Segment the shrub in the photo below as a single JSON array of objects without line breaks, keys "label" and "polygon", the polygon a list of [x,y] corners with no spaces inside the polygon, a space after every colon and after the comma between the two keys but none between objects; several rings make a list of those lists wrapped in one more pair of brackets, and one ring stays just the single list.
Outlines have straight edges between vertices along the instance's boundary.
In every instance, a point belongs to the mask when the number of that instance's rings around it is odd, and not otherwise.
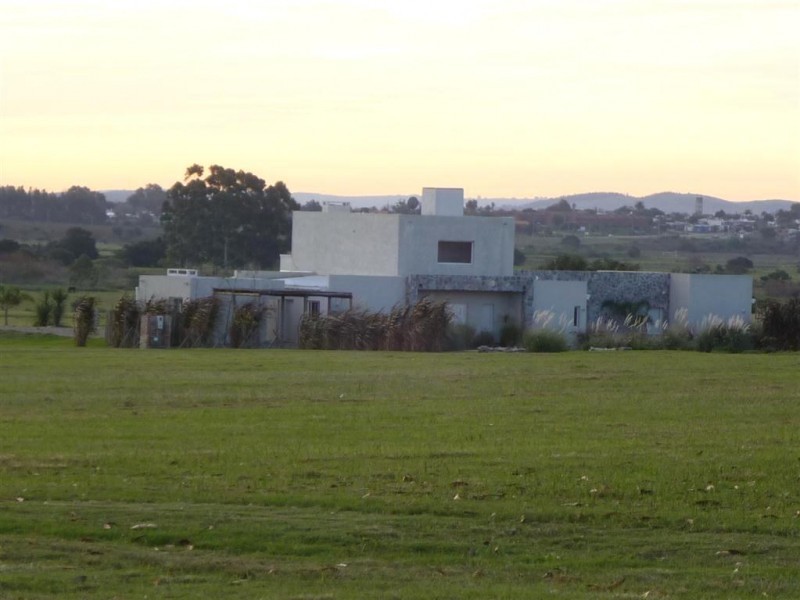
[{"label": "shrub", "polygon": [[800,351],[800,298],[796,297],[782,303],[772,300],[765,302],[758,311],[761,322],[761,336],[758,344],[765,349]]},{"label": "shrub", "polygon": [[[195,347],[211,346],[215,326],[219,311],[220,302],[215,296],[196,299],[183,304],[181,315],[179,339],[180,337],[180,346]],[[145,311],[152,314],[147,306]]]},{"label": "shrub", "polygon": [[526,331],[523,336],[523,347],[529,352],[547,353],[568,351],[569,347],[565,335],[561,332],[550,329],[538,329]]},{"label": "shrub", "polygon": [[123,295],[117,302],[113,309],[108,313],[108,343],[114,347],[136,347],[139,342],[139,328],[140,324],[141,308],[138,303],[128,297]]},{"label": "shrub", "polygon": [[588,334],[580,337],[581,346],[585,349],[592,347],[603,348],[613,348],[622,347],[627,345],[620,330],[620,325],[618,321],[612,318],[600,316],[595,321],[590,324]]},{"label": "shrub", "polygon": [[565,270],[582,271],[587,269],[588,265],[587,261],[582,256],[561,254],[546,262],[542,267],[546,270]]},{"label": "shrub", "polygon": [[49,290],[45,291],[42,295],[41,299],[36,303],[34,311],[35,316],[34,321],[34,326],[39,327],[46,327],[50,322],[54,307]]},{"label": "shrub", "polygon": [[696,339],[696,347],[698,351],[706,352],[719,351],[738,353],[753,349],[754,344],[749,325],[740,318],[735,317],[725,321],[712,316],[707,318],[701,326],[701,330]]},{"label": "shrub", "polygon": [[791,276],[786,271],[782,269],[778,269],[771,272],[766,275],[760,277],[761,281],[767,282],[768,281],[791,281]]},{"label": "shrub", "polygon": [[12,239],[2,239],[0,242],[0,254],[8,254],[16,252],[20,249],[20,244],[16,241]]},{"label": "shrub", "polygon": [[265,307],[260,306],[256,303],[250,302],[238,307],[234,311],[233,322],[230,329],[230,338],[232,347],[237,348],[252,347],[257,341],[257,334],[260,323],[265,312]]},{"label": "shrub", "polygon": [[667,350],[686,350],[691,349],[693,345],[693,341],[691,333],[688,329],[666,327],[662,333],[658,342],[661,348]]},{"label": "shrub", "polygon": [[76,286],[95,287],[99,279],[99,271],[95,266],[91,258],[85,254],[81,254],[69,267],[70,275],[70,284]]},{"label": "shrub", "polygon": [[662,332],[657,343],[661,349],[672,350],[688,350],[693,348],[695,344],[694,334],[688,323],[688,308],[681,308],[676,311],[672,322],[662,324]]},{"label": "shrub", "polygon": [[587,270],[596,271],[604,270],[613,271],[637,271],[641,268],[637,263],[627,263],[609,258],[601,258],[593,261],[587,266]]},{"label": "shrub", "polygon": [[524,253],[517,248],[514,248],[513,261],[514,266],[520,266],[524,265],[526,261],[526,257]]},{"label": "shrub", "polygon": [[501,328],[499,338],[500,345],[506,347],[512,347],[519,344],[522,336],[522,332],[520,327],[516,323],[511,320],[505,320]]},{"label": "shrub", "polygon": [[490,331],[482,330],[475,335],[473,339],[471,344],[472,348],[477,348],[481,346],[495,346],[495,339],[494,335]]},{"label": "shrub", "polygon": [[154,267],[159,265],[166,257],[166,245],[162,238],[158,238],[154,240],[144,240],[134,243],[126,244],[118,254],[128,265],[136,267]]},{"label": "shrub", "polygon": [[96,328],[95,321],[95,313],[96,301],[94,297],[90,296],[83,296],[77,300],[74,306],[74,315],[73,319],[74,337],[77,346],[81,347],[85,346],[89,335],[94,332]]},{"label": "shrub", "polygon": [[66,302],[68,295],[64,289],[60,288],[53,291],[51,295],[52,303],[52,324],[56,327],[60,327],[64,312]]},{"label": "shrub", "polygon": [[455,324],[451,324],[447,331],[446,350],[459,351],[470,349],[476,333],[474,328],[465,323],[459,323]]},{"label": "shrub", "polygon": [[738,256],[727,261],[725,266],[728,273],[737,274],[744,274],[753,268],[754,264],[749,258],[742,256]]}]

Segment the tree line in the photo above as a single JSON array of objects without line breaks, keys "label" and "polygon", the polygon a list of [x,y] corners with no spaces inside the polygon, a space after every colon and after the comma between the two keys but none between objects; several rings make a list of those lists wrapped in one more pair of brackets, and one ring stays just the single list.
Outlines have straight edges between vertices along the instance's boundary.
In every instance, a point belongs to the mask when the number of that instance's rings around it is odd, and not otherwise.
[{"label": "tree line", "polygon": [[[267,186],[265,180],[251,173],[213,165],[208,168],[195,164],[187,169],[183,181],[178,181],[166,192],[154,183],[137,190],[124,202],[113,207],[118,214],[146,212],[159,219],[163,230],[163,237],[126,245],[118,255],[132,266],[153,266],[163,262],[178,266],[195,266],[272,268],[277,266],[280,254],[290,248],[291,212],[301,208],[282,181]],[[78,185],[60,194],[20,187],[0,186],[0,218],[95,225],[109,223],[107,211],[111,206],[103,194]],[[47,245],[46,257],[68,265],[85,254],[90,259],[98,258],[93,239],[89,251],[80,244],[93,236],[79,227],[68,230],[66,239]],[[2,240],[4,254],[21,250],[20,245],[12,240]]]},{"label": "tree line", "polygon": [[110,205],[103,194],[81,186],[74,186],[62,193],[53,193],[36,189],[26,190],[22,187],[2,186],[0,190],[0,218],[34,221],[96,225],[108,222],[107,210]]}]

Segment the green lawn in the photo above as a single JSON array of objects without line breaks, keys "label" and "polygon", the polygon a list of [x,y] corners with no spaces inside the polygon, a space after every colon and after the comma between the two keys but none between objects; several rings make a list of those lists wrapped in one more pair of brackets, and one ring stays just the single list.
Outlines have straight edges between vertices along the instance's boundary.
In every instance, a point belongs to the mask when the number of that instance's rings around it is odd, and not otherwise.
[{"label": "green lawn", "polygon": [[[61,325],[65,327],[73,327],[73,303],[84,295],[93,296],[97,301],[99,325],[99,334],[103,332],[107,312],[112,309],[123,295],[133,297],[133,291],[104,290],[100,291],[79,291],[68,294]],[[31,300],[25,301],[19,305],[10,309],[8,315],[8,326],[27,327],[33,326],[36,320],[36,304],[42,301],[44,289],[19,286],[23,291],[30,296]],[[4,314],[0,310],[0,325],[4,325]],[[61,289],[67,289],[67,286],[60,286]],[[56,287],[48,287],[52,291]]]},{"label": "green lawn", "polygon": [[542,598],[792,598],[800,587],[800,354],[729,355],[688,352],[573,352],[556,355],[452,353],[434,354],[208,350],[139,351],[73,347],[71,340],[6,334],[0,337],[0,598]]}]

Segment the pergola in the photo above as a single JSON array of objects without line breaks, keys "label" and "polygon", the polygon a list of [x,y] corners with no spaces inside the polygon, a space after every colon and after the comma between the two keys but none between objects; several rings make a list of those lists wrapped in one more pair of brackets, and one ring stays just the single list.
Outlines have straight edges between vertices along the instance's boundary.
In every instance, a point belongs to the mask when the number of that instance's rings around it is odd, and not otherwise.
[{"label": "pergola", "polygon": [[285,319],[285,304],[287,298],[303,298],[303,315],[308,314],[309,298],[325,298],[327,302],[326,314],[330,313],[332,299],[348,300],[348,309],[352,308],[352,292],[336,292],[303,288],[259,289],[213,288],[213,294],[232,296],[275,297],[280,299],[278,330],[279,334],[278,341],[283,341],[286,326]]}]

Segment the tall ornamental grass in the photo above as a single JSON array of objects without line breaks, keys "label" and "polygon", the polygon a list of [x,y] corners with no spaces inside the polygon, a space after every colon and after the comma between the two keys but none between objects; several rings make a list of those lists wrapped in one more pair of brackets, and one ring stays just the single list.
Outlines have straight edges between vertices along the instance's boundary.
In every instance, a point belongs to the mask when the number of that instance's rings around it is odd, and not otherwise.
[{"label": "tall ornamental grass", "polygon": [[300,323],[299,347],[305,349],[378,350],[411,351],[442,351],[446,346],[448,329],[452,316],[445,303],[423,299],[413,306],[397,306],[388,313],[374,313],[363,310],[350,310],[335,314],[304,315]]},{"label": "tall ornamental grass", "polygon": [[556,318],[555,312],[547,310],[543,310],[534,312],[533,327],[525,332],[522,337],[522,345],[527,351],[544,353],[561,352],[567,351],[570,346],[567,336],[567,323],[565,317]]}]

